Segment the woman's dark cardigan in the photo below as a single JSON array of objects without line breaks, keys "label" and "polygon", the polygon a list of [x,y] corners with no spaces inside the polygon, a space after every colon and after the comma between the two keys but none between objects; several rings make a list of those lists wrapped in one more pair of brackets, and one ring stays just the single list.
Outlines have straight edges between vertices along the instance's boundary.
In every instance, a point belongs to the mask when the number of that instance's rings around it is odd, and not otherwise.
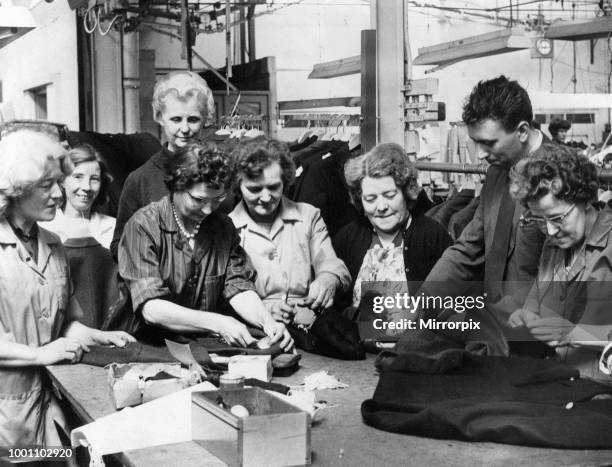
[{"label": "woman's dark cardigan", "polygon": [[[444,250],[452,244],[451,237],[441,224],[425,216],[422,209],[415,209],[412,213],[412,221],[404,233],[404,260],[406,279],[409,284],[410,293],[416,293],[434,265],[438,261]],[[350,289],[337,298],[337,306],[342,307],[350,305],[353,288],[366,253],[372,243],[373,228],[366,217],[361,217],[342,228],[333,238],[333,245],[338,257],[345,262],[352,279]]]}]

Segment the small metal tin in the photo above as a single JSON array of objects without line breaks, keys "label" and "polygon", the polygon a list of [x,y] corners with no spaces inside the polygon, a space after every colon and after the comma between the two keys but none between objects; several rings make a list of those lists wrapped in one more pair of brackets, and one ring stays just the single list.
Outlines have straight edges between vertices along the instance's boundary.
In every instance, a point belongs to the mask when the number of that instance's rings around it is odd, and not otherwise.
[{"label": "small metal tin", "polygon": [[243,376],[227,373],[225,373],[220,376],[219,383],[219,387],[227,389],[232,388],[244,388],[244,382],[245,378]]}]

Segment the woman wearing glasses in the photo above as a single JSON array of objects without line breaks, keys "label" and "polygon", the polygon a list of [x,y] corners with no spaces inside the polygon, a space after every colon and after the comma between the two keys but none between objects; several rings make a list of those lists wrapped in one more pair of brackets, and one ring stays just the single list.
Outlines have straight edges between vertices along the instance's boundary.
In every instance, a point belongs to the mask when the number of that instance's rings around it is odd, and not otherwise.
[{"label": "woman wearing glasses", "polygon": [[232,176],[229,156],[213,144],[195,144],[178,151],[168,163],[166,184],[170,194],[136,212],[126,225],[119,247],[119,272],[129,288],[134,312],[141,315],[147,325],[139,337],[149,341],[173,333],[202,333],[208,331],[216,332],[232,345],[247,346],[255,342],[244,322],[263,330],[273,343],[279,342],[284,349],[292,347],[292,341],[283,324],[275,321],[256,294],[254,284],[255,274],[248,261],[231,220],[216,210],[225,198]]},{"label": "woman wearing glasses", "polygon": [[511,194],[529,208],[523,215],[522,223],[535,223],[547,236],[542,254],[537,278],[523,308],[515,311],[509,318],[509,324],[514,327],[526,327],[535,339],[548,343],[562,360],[579,368],[585,375],[598,376],[596,347],[598,342],[607,340],[612,326],[612,291],[610,285],[612,278],[612,211],[606,209],[600,210],[590,203],[596,198],[598,185],[595,165],[566,147],[547,146],[537,155],[520,161],[511,171]]}]

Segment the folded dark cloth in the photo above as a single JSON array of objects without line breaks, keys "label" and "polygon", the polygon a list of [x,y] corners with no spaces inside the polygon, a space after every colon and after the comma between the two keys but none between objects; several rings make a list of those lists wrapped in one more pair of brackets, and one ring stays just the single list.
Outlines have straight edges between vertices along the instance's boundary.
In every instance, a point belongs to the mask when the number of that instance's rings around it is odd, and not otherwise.
[{"label": "folded dark cloth", "polygon": [[[209,355],[212,353],[223,356],[246,355],[271,355],[274,374],[278,372],[283,375],[287,375],[298,370],[300,356],[291,354],[289,359],[277,343],[267,349],[234,347],[220,342],[218,338],[208,337],[204,338],[200,337],[182,343],[188,343],[195,360],[208,372],[220,372],[227,369],[227,366],[213,363]],[[90,365],[103,367],[111,363],[130,363],[177,362],[165,346],[156,346],[140,343],[128,343],[125,347],[91,346],[90,351],[84,354],[81,363]]]},{"label": "folded dark cloth", "polygon": [[524,358],[480,356],[458,349],[446,349],[432,355],[417,352],[386,356],[381,377],[373,397],[362,404],[362,416],[366,424],[388,431],[426,437],[475,441],[491,441],[500,443],[559,448],[587,449],[612,448],[612,399],[592,400],[600,394],[612,395],[612,387],[589,380],[580,379],[578,370],[551,360]]}]

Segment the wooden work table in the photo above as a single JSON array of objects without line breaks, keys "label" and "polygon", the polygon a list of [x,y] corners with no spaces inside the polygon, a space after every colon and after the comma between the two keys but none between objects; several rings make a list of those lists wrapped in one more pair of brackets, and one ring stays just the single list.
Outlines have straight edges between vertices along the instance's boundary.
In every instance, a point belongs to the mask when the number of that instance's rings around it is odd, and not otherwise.
[{"label": "wooden work table", "polygon": [[[304,353],[299,371],[290,377],[274,378],[274,382],[290,385],[302,383],[304,377],[318,371],[325,370],[350,386],[346,389],[317,391],[318,400],[326,400],[329,406],[324,412],[322,420],[312,425],[313,466],[366,466],[425,465],[433,466],[450,465],[548,465],[553,466],[574,465],[610,465],[612,461],[612,450],[560,450],[515,446],[491,443],[474,443],[449,440],[439,440],[389,433],[367,426],[362,422],[360,410],[361,402],[372,395],[378,380],[371,355],[366,361],[351,362],[341,361]],[[87,423],[115,411],[106,379],[106,369],[79,364],[48,367],[48,372],[67,404],[71,406],[83,423]],[[137,466],[224,466],[222,462],[195,443],[191,442],[125,452],[120,458],[124,464]]]}]

